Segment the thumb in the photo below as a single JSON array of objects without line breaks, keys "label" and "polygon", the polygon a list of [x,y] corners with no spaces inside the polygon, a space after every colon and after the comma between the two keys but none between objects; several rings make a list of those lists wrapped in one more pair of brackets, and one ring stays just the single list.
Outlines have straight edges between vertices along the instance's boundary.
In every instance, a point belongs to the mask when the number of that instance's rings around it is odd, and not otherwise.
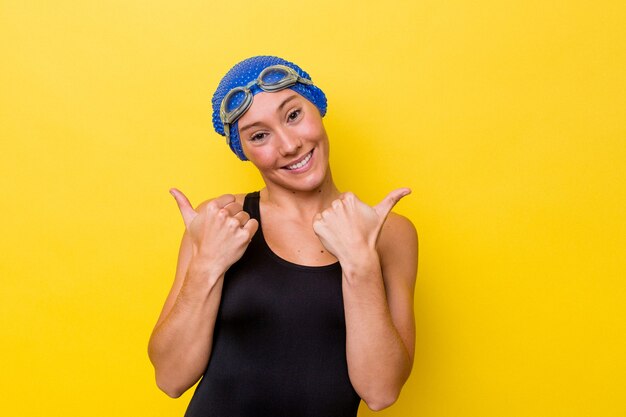
[{"label": "thumb", "polygon": [[376,211],[380,218],[384,220],[388,215],[392,209],[397,203],[400,199],[411,193],[411,190],[408,188],[400,188],[390,192],[381,202],[374,207],[375,211]]},{"label": "thumb", "polygon": [[197,213],[194,209],[186,196],[179,190],[175,188],[171,188],[170,192],[176,201],[177,204],[183,218],[184,223],[186,228],[189,228],[189,226],[193,220],[197,215]]}]

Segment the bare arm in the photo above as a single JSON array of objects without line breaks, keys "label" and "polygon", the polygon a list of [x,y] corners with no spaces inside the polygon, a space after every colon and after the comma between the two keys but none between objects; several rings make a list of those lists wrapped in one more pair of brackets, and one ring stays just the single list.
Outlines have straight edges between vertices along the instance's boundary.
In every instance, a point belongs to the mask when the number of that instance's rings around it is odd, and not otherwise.
[{"label": "bare arm", "polygon": [[[388,219],[382,233],[381,239],[386,241],[379,250],[381,254],[376,251],[353,256],[351,266],[344,269],[343,291],[346,317],[347,337],[347,355],[351,381],[371,409],[378,410],[385,408],[395,402],[411,371],[413,361],[415,330],[413,310],[413,295],[417,264],[417,239],[415,230],[408,220],[392,214]],[[387,235],[389,229],[394,230],[394,236]],[[389,244],[389,239],[393,239],[393,246]]]},{"label": "bare arm", "polygon": [[182,240],[175,280],[150,339],[148,350],[149,356],[154,366],[157,385],[170,396],[178,397],[197,382],[207,365],[210,355],[215,321],[220,302],[224,275],[227,269],[241,257],[258,226],[256,220],[251,220],[232,195],[226,195],[205,203],[194,210],[181,192],[173,191],[185,222],[186,230]]},{"label": "bare arm", "polygon": [[354,195],[348,193],[319,216],[316,232],[324,244],[340,261],[343,271],[343,291],[347,336],[346,343],[348,368],[351,381],[356,391],[372,410],[378,410],[388,407],[396,400],[411,371],[414,349],[414,338],[413,293],[417,267],[417,236],[413,225],[405,218],[392,214],[384,221],[393,205],[407,193],[396,190],[378,205],[372,208],[359,201]]}]

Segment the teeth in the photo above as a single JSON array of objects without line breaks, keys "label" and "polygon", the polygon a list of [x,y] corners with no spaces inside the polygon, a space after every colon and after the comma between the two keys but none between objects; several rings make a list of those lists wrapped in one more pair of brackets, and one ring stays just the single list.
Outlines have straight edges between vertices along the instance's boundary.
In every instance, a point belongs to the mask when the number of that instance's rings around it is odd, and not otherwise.
[{"label": "teeth", "polygon": [[306,165],[311,158],[312,154],[310,151],[305,158],[301,161],[298,163],[291,165],[287,166],[286,168],[290,170],[298,169]]}]

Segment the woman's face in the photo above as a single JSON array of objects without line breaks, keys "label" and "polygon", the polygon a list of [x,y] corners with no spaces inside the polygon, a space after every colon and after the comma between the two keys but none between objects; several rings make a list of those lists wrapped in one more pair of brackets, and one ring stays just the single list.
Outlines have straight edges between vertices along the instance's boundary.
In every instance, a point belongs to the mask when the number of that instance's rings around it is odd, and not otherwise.
[{"label": "woman's face", "polygon": [[276,92],[262,92],[255,95],[253,103],[245,114],[238,120],[239,134],[243,151],[247,157],[259,170],[267,186],[275,185],[295,191],[311,191],[319,187],[324,181],[328,173],[328,159],[329,151],[328,140],[319,111],[311,102],[289,88]]}]

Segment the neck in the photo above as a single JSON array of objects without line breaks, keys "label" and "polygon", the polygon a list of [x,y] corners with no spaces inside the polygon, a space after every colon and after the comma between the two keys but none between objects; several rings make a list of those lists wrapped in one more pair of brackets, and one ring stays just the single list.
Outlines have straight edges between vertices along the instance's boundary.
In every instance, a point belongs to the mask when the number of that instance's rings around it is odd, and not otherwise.
[{"label": "neck", "polygon": [[337,188],[333,180],[330,171],[320,186],[310,190],[293,190],[284,188],[271,184],[266,184],[265,188],[261,190],[260,198],[262,202],[282,211],[288,211],[308,218],[330,206],[331,202],[339,197],[341,193]]}]

